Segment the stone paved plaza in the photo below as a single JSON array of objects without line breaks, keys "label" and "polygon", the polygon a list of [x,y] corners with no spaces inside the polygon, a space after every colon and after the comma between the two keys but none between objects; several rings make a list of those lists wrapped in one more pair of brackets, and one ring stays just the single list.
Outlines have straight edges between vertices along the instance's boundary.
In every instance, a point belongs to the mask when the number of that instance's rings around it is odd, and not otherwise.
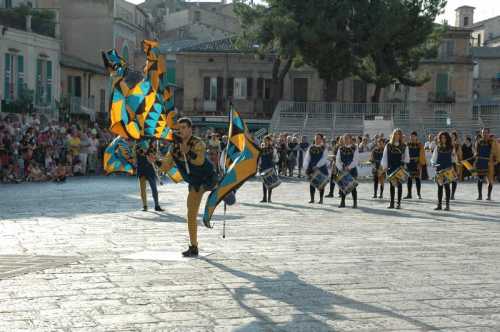
[{"label": "stone paved plaza", "polygon": [[200,249],[204,255],[197,259],[182,259],[179,253],[187,247],[187,227],[184,220],[187,186],[168,184],[160,187],[160,201],[166,212],[142,212],[135,178],[108,177],[71,179],[65,184],[25,184],[0,186],[0,331],[380,331],[500,331],[500,188],[496,187],[494,193],[497,202],[475,201],[475,184],[460,184],[451,212],[435,211],[435,186],[429,182],[423,185],[424,200],[404,201],[403,210],[387,210],[387,200],[371,200],[371,183],[361,183],[359,209],[338,209],[338,198],[327,199],[324,205],[308,204],[308,184],[290,179],[274,191],[272,204],[261,204],[261,183],[249,181],[238,194],[238,204],[227,209],[227,239],[222,239],[222,208],[216,211],[214,229],[199,228]]}]

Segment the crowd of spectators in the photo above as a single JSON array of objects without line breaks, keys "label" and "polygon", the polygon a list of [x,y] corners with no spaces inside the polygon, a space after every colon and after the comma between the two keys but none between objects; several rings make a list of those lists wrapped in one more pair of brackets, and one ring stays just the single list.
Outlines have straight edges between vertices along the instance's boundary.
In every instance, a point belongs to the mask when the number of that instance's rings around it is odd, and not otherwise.
[{"label": "crowd of spectators", "polygon": [[19,117],[6,117],[0,120],[0,182],[5,183],[17,183],[25,181],[65,181],[67,176],[97,175],[102,173],[102,161],[103,151],[112,138],[111,134],[94,123],[88,127],[83,127],[76,124],[62,124],[55,122],[51,122],[42,126],[40,120],[37,116],[23,115]]}]

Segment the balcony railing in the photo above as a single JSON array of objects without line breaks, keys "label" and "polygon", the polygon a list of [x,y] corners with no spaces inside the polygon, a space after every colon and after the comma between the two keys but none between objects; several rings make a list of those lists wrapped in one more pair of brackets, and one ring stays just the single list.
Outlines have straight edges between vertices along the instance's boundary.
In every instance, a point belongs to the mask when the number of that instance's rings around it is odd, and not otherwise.
[{"label": "balcony railing", "polygon": [[455,103],[456,101],[456,93],[453,91],[449,91],[447,92],[429,92],[428,97],[428,102],[433,103]]},{"label": "balcony railing", "polygon": [[95,105],[95,100],[94,96],[84,99],[86,98],[77,97],[73,96],[71,97],[70,98],[70,113],[75,114],[85,114],[89,115],[91,119],[94,119],[96,114]]},{"label": "balcony railing", "polygon": [[23,7],[16,7],[18,8],[4,9],[0,9],[0,25],[29,32],[32,32],[50,37],[55,37],[56,29],[55,15],[52,11],[43,9],[39,10]]}]

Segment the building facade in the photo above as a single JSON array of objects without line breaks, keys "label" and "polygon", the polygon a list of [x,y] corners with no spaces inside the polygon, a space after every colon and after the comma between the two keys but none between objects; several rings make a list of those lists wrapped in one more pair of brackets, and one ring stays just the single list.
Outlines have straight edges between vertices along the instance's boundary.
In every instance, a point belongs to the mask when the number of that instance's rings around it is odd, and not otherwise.
[{"label": "building facade", "polygon": [[60,98],[60,57],[61,49],[60,40],[56,38],[55,21],[42,24],[36,18],[36,7],[32,16],[20,17],[13,5],[27,4],[19,1],[14,3],[4,2],[4,8],[0,13],[2,19],[0,25],[0,96],[2,112],[24,112],[29,110],[39,112],[48,118],[52,118],[56,112],[56,103]]},{"label": "building facade", "polygon": [[474,102],[478,104],[500,104],[500,47],[478,47],[472,49],[472,52],[474,60]]}]

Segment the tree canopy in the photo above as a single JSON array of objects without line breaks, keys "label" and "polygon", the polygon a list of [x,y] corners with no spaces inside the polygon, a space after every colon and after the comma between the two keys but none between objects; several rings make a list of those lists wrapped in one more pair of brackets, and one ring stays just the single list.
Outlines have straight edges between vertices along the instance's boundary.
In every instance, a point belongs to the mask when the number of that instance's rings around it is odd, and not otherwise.
[{"label": "tree canopy", "polygon": [[282,80],[292,65],[305,63],[316,69],[321,77],[327,81],[336,81],[351,76],[356,76],[368,83],[373,83],[377,87],[371,101],[378,101],[381,89],[396,81],[411,86],[421,85],[427,81],[428,77],[418,77],[414,74],[421,60],[434,54],[439,44],[439,30],[434,22],[446,4],[446,0],[316,0],[312,1],[294,0],[266,0],[264,4],[255,4],[251,1],[235,0],[235,9],[242,22],[242,32],[239,38],[239,45],[251,45],[259,56],[273,55],[274,59],[273,79]]}]

